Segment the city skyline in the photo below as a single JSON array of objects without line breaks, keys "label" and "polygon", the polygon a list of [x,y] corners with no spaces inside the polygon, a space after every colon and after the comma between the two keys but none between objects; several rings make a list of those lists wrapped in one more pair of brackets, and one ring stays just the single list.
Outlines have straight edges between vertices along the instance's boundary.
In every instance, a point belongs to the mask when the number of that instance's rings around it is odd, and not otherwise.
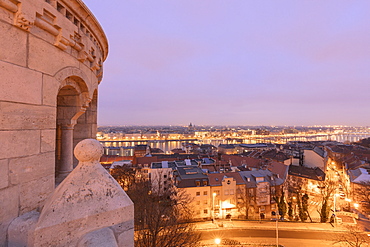
[{"label": "city skyline", "polygon": [[216,1],[160,1],[152,2],[138,1],[132,2],[124,1],[109,5],[103,2],[85,0],[86,4],[101,23],[109,40],[110,53],[105,64],[104,77],[100,87],[98,125],[185,125],[191,122],[197,125],[331,125],[367,126],[366,116],[369,111],[370,100],[368,96],[370,72],[370,32],[370,3],[363,1],[349,2],[327,1],[323,3],[318,1],[302,2],[287,1],[283,3],[268,1],[261,2],[243,1],[226,2]]}]

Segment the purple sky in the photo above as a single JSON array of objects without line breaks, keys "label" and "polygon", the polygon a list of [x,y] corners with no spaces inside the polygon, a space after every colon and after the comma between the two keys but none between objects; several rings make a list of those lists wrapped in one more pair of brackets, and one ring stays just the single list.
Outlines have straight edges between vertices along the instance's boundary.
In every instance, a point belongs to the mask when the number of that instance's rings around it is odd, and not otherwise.
[{"label": "purple sky", "polygon": [[105,31],[109,41],[109,55],[104,65],[104,76],[99,93],[99,125],[186,125],[191,122],[196,125],[339,125],[370,126],[370,1],[322,1],[308,0],[304,1],[208,0],[170,0],[166,1],[128,0],[101,1],[97,0],[84,0],[97,18]]}]

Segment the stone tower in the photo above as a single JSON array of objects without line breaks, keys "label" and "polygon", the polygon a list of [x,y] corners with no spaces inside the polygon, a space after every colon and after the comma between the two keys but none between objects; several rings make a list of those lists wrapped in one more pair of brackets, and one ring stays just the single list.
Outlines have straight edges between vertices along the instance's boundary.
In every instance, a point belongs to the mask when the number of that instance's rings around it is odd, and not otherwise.
[{"label": "stone tower", "polygon": [[[23,246],[10,241],[20,226],[23,230],[24,239],[29,237],[27,232],[34,228],[47,199],[53,197],[56,185],[63,181],[78,163],[73,154],[73,150],[77,143],[86,138],[95,138],[97,126],[97,106],[98,86],[102,79],[104,62],[108,53],[108,42],[103,30],[93,15],[81,0],[0,0],[0,158],[0,246]],[[96,227],[90,228],[86,224],[84,232],[95,231]]]}]

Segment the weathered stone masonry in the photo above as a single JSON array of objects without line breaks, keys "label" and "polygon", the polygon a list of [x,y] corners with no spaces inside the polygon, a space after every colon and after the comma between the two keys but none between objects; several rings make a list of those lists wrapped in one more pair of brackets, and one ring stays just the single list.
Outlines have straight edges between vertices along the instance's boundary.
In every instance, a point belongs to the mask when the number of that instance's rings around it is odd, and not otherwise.
[{"label": "weathered stone masonry", "polygon": [[107,39],[99,23],[81,0],[0,0],[0,171],[0,246],[7,246],[9,238],[8,228],[10,224],[23,226],[30,230],[35,224],[47,198],[54,192],[55,185],[59,183],[71,172],[78,162],[73,155],[73,149],[79,141],[88,138],[95,138],[97,123],[97,104],[98,86],[103,76],[103,65],[108,53],[108,44]]}]

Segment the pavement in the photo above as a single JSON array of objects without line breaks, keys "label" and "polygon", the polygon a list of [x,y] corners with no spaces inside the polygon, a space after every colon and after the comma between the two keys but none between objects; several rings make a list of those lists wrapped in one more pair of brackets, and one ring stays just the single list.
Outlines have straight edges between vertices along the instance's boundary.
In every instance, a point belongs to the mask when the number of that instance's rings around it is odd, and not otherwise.
[{"label": "pavement", "polygon": [[[213,223],[212,221],[198,222],[196,224],[196,229],[200,230],[231,229],[229,228],[244,229],[276,229],[276,221],[254,221],[232,220],[233,221],[227,220],[218,220]],[[281,229],[301,231],[301,230],[320,231],[344,231],[349,230],[345,228],[345,224],[339,224],[333,225],[329,223],[313,223],[291,222],[286,222],[278,221],[278,228]]]}]

